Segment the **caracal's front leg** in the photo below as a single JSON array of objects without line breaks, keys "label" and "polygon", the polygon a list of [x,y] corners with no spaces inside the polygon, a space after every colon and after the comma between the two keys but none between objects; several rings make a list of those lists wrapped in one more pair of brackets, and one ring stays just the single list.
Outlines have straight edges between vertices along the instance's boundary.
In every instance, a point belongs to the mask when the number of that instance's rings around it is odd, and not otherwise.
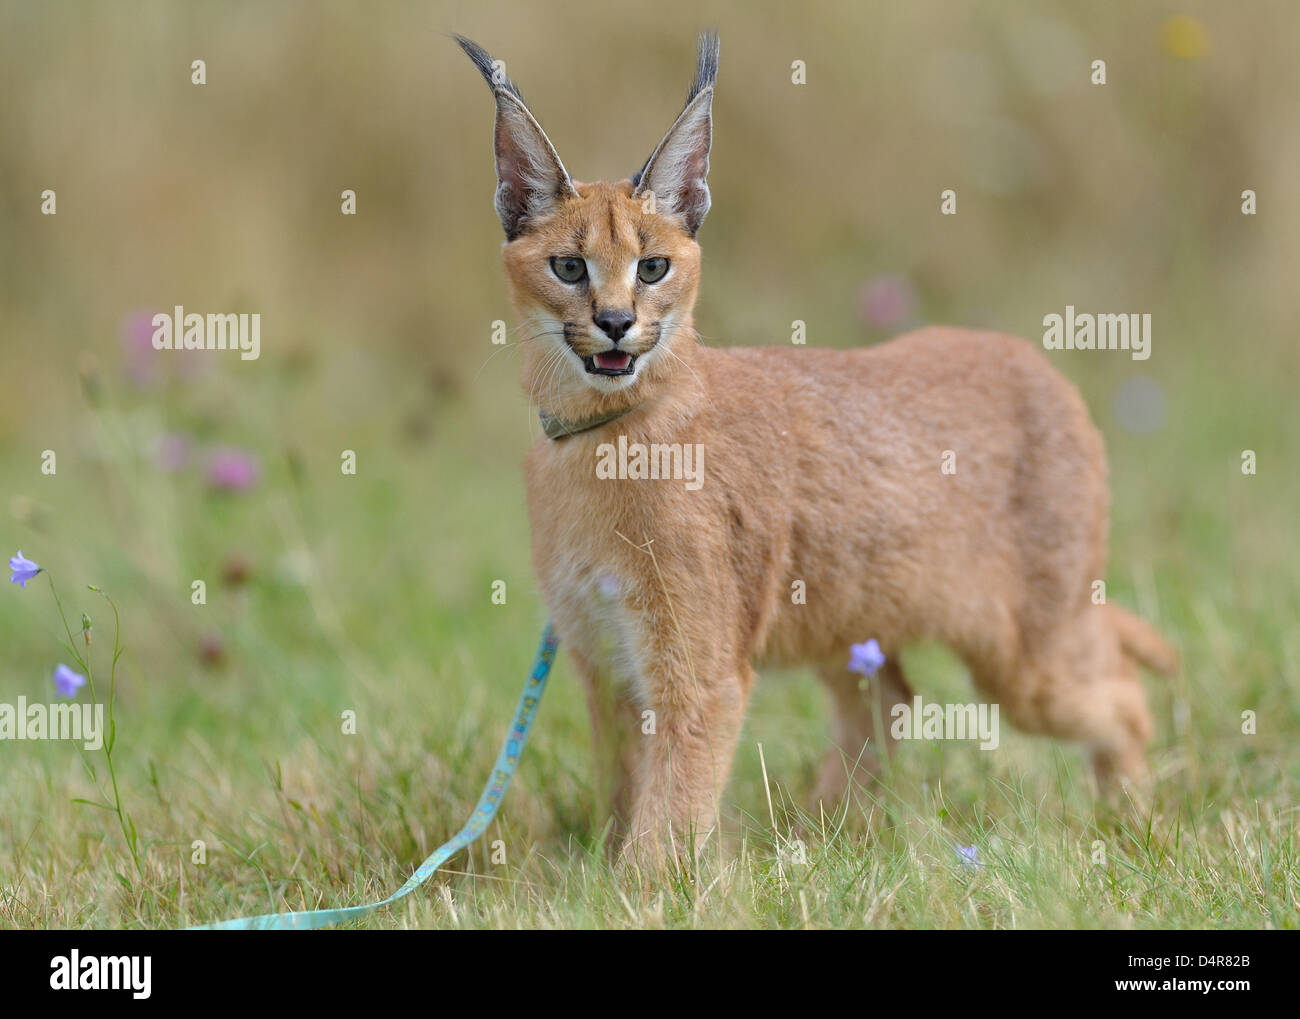
[{"label": "caracal's front leg", "polygon": [[639,745],[641,716],[631,691],[624,685],[612,679],[607,671],[595,666],[583,652],[570,647],[570,656],[586,696],[591,723],[599,802],[607,814],[598,818],[601,825],[612,819],[611,834],[614,845],[619,845],[627,834],[631,808],[634,773],[641,749]]},{"label": "caracal's front leg", "polygon": [[716,836],[720,804],[742,725],[754,671],[747,664],[720,672],[717,656],[709,655],[703,672],[690,668],[682,655],[665,655],[659,660],[666,664],[649,670],[646,703],[653,726],[641,725],[640,759],[633,775],[630,826],[624,857],[636,864],[658,869],[674,856],[685,859],[712,832]]}]

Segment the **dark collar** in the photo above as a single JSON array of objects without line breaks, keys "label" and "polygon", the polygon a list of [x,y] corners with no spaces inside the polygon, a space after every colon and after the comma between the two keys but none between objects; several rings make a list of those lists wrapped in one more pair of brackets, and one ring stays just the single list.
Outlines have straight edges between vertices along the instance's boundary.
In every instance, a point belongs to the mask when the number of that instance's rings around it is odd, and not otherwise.
[{"label": "dark collar", "polygon": [[539,412],[541,424],[545,435],[552,440],[559,440],[569,436],[591,430],[621,417],[635,409],[636,404],[616,411],[577,420],[567,420],[558,416],[549,414],[543,410]]}]

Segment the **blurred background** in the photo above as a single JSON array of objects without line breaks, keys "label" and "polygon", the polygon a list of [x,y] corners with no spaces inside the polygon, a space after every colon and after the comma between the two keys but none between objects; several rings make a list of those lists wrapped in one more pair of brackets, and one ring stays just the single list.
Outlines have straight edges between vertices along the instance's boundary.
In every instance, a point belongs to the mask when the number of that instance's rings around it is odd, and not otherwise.
[{"label": "blurred background", "polygon": [[[1114,492],[1111,592],[1173,633],[1190,661],[1181,686],[1159,694],[1162,765],[1199,793],[1225,773],[1210,748],[1235,735],[1242,708],[1269,719],[1250,756],[1297,732],[1300,307],[1300,121],[1299,8],[1291,2],[754,3],[566,1],[561,3],[0,3],[0,534],[53,573],[72,617],[84,609],[111,646],[111,616],[83,585],[100,584],[120,603],[126,648],[118,683],[123,779],[164,862],[196,838],[285,840],[262,825],[347,824],[419,794],[379,855],[403,868],[475,795],[545,615],[532,580],[519,460],[539,429],[517,386],[518,353],[492,345],[493,322],[507,320],[491,154],[492,97],[449,36],[462,31],[503,60],[576,179],[621,178],[638,168],[677,113],[692,73],[696,30],[717,26],[722,50],[698,327],[709,344],[789,344],[792,320],[806,321],[808,344],[853,348],[932,321],[995,328],[1040,340],[1046,313],[1150,312],[1153,356],[1057,352],[1053,362],[1081,387],[1109,444]],[[66,745],[0,745],[0,866],[40,852],[69,871],[113,868],[112,826],[64,801],[90,782]],[[591,800],[585,716],[566,669],[539,739],[546,785],[518,795],[521,826],[559,839],[586,829]],[[51,698],[59,626],[41,578],[0,602],[0,700]],[[800,789],[823,749],[821,694],[808,682],[761,689],[750,728],[770,736],[768,767]],[[177,304],[190,311],[261,313],[261,357],[152,351],[149,318]],[[757,766],[742,753],[735,795],[758,803]],[[341,710],[362,718],[361,740],[338,735]],[[66,922],[121,919],[108,905]],[[946,188],[957,191],[958,215],[938,213]],[[357,476],[340,473],[341,451],[356,451]],[[342,190],[355,190],[357,216],[340,214]],[[1242,190],[1257,192],[1258,214],[1242,215]],[[57,192],[57,215],[41,215],[43,190]],[[1257,452],[1258,474],[1242,476],[1244,449]],[[1092,60],[1106,61],[1106,85],[1092,85]],[[192,61],[206,61],[206,85],[191,84]],[[193,580],[206,581],[207,604],[191,604]],[[56,451],[57,473],[41,474],[42,451]],[[496,579],[507,582],[506,606],[489,600]],[[1009,760],[1047,752],[1027,739]]]}]

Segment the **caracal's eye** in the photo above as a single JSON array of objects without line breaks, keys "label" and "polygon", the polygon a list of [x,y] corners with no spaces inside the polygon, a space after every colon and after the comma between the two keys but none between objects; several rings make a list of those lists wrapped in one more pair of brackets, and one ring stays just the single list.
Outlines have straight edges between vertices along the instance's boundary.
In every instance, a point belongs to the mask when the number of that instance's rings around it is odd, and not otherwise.
[{"label": "caracal's eye", "polygon": [[567,283],[578,283],[587,276],[587,269],[584,259],[574,256],[557,256],[551,258],[550,263],[552,269],[556,276]]},{"label": "caracal's eye", "polygon": [[661,280],[667,272],[669,267],[669,260],[664,257],[651,257],[640,260],[638,264],[637,273],[640,280],[646,283],[655,283]]}]

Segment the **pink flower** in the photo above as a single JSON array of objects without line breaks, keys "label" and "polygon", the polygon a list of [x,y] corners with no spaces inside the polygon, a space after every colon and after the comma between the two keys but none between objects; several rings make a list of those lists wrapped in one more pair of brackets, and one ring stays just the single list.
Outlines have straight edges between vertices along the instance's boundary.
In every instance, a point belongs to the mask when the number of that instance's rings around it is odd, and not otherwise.
[{"label": "pink flower", "polygon": [[221,635],[218,631],[210,629],[204,633],[200,641],[198,649],[198,655],[203,664],[210,666],[220,665],[224,661],[225,653],[224,643]]},{"label": "pink flower", "polygon": [[228,491],[244,491],[255,485],[260,478],[261,471],[259,463],[255,456],[245,451],[229,447],[216,449],[210,456],[207,469],[207,480],[212,487]]},{"label": "pink flower", "polygon": [[913,316],[916,303],[915,291],[910,281],[902,274],[883,274],[874,277],[865,284],[859,296],[859,310],[862,318],[869,327],[880,329],[890,329],[902,326]]},{"label": "pink flower", "polygon": [[124,318],[121,328],[123,353],[126,371],[132,382],[140,388],[145,388],[157,381],[160,369],[159,353],[152,346],[153,327],[152,322],[153,314],[145,311],[132,313]]},{"label": "pink flower", "polygon": [[182,469],[188,464],[191,452],[191,442],[188,436],[182,433],[165,433],[156,439],[153,446],[153,459],[157,469],[166,473],[173,473]]}]

